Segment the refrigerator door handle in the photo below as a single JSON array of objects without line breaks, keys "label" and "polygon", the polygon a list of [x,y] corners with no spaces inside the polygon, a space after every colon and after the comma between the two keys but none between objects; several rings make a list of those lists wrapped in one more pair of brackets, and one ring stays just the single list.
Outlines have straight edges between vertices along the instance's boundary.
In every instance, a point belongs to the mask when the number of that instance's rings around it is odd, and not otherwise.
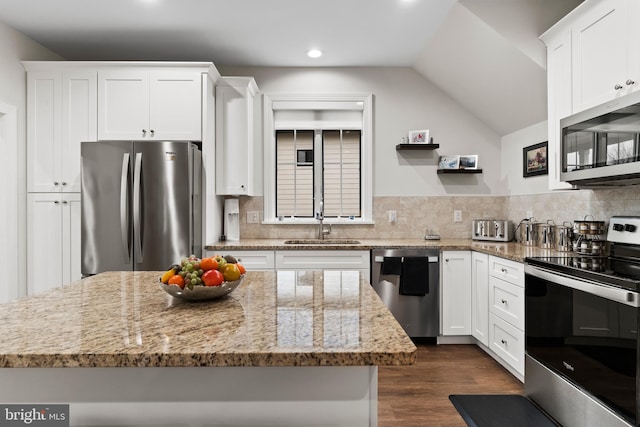
[{"label": "refrigerator door handle", "polygon": [[136,263],[141,263],[143,260],[142,244],[141,239],[142,234],[141,227],[141,174],[142,152],[136,153],[134,171],[133,198],[133,217],[135,234],[134,235],[134,240]]},{"label": "refrigerator door handle", "polygon": [[130,155],[129,153],[124,153],[123,157],[121,173],[120,198],[120,215],[121,235],[122,245],[125,263],[131,263],[131,255],[129,241],[129,220],[128,203],[129,197],[128,175],[129,171]]}]

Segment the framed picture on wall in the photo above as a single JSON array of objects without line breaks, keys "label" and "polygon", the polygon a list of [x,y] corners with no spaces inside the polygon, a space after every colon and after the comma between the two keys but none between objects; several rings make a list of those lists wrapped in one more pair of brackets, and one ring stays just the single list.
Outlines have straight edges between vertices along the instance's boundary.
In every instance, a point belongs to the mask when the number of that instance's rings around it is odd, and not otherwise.
[{"label": "framed picture on wall", "polygon": [[408,132],[408,144],[426,144],[430,142],[429,129],[425,130],[417,130]]},{"label": "framed picture on wall", "polygon": [[548,165],[547,161],[548,157],[548,142],[547,141],[540,143],[523,148],[523,177],[528,177],[548,174]]},{"label": "framed picture on wall", "polygon": [[438,165],[439,169],[459,169],[460,160],[460,156],[458,155],[447,155],[443,156],[440,156]]},{"label": "framed picture on wall", "polygon": [[478,155],[462,155],[460,156],[459,165],[460,169],[477,169],[478,167]]}]

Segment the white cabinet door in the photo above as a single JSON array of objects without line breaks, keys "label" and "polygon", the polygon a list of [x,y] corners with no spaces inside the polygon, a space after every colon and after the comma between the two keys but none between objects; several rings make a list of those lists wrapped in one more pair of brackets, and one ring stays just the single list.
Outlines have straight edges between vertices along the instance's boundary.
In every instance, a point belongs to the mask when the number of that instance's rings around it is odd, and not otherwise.
[{"label": "white cabinet door", "polygon": [[442,335],[472,335],[471,324],[472,303],[471,290],[471,251],[442,251]]},{"label": "white cabinet door", "polygon": [[258,90],[254,78],[244,77],[226,77],[216,87],[216,191],[218,195],[254,195],[255,191],[254,160],[253,148],[254,140],[254,98]]},{"label": "white cabinet door", "polygon": [[114,70],[105,70],[98,73],[98,140],[189,140],[198,141],[202,139],[202,89],[201,72]]},{"label": "white cabinet door", "polygon": [[81,260],[80,217],[80,194],[76,193],[61,194],[57,193],[30,193],[27,198],[28,202],[27,217],[27,293],[31,295],[61,286],[81,278],[80,267]]},{"label": "white cabinet door", "polygon": [[62,285],[78,280],[82,279],[81,268],[81,198],[80,193],[71,193],[62,195],[62,252],[63,256]]},{"label": "white cabinet door", "polygon": [[96,120],[97,74],[95,70],[78,71],[28,72],[27,131],[27,150],[28,192],[80,192],[80,147],[82,141],[95,141],[97,136]]},{"label": "white cabinet door", "polygon": [[192,72],[150,72],[150,79],[149,126],[151,139],[160,140],[184,140],[199,141],[202,137],[202,111],[201,74]]},{"label": "white cabinet door", "polygon": [[284,270],[288,269],[297,270],[355,270],[360,271],[367,280],[370,276],[370,252],[359,250],[280,250],[275,252],[275,268],[278,270]]},{"label": "white cabinet door", "polygon": [[27,147],[28,176],[27,187],[29,192],[59,192],[61,187],[61,152],[62,130],[61,126],[62,104],[62,77],[60,72],[28,72],[27,79]]},{"label": "white cabinet door", "polygon": [[489,322],[488,318],[489,314],[489,288],[488,255],[476,252],[472,252],[472,270],[471,275],[472,287],[471,291],[472,299],[472,335],[480,342],[486,346],[489,346]]},{"label": "white cabinet door", "polygon": [[137,71],[107,70],[98,72],[98,140],[137,140],[146,139],[149,134],[149,73],[144,71]]},{"label": "white cabinet door", "polygon": [[27,292],[30,296],[62,285],[63,268],[62,237],[63,239],[61,195],[54,193],[32,193],[28,195],[27,224]]},{"label": "white cabinet door", "polygon": [[60,177],[60,185],[63,192],[77,193],[81,191],[80,185],[81,171],[81,155],[80,150],[82,141],[97,141],[97,71],[66,71],[62,73],[62,136],[60,148],[60,158],[61,164]]},{"label": "white cabinet door", "polygon": [[547,79],[548,101],[548,177],[550,189],[566,189],[571,188],[570,184],[560,181],[560,174],[562,165],[560,128],[559,121],[572,113],[572,95],[571,30],[567,29],[552,40],[547,41]]},{"label": "white cabinet door", "polygon": [[577,112],[608,101],[624,94],[638,87],[638,60],[640,43],[634,39],[635,30],[630,23],[628,0],[607,0],[598,2],[572,25],[573,77],[573,111]]},{"label": "white cabinet door", "polygon": [[217,254],[225,256],[226,255],[231,255],[235,257],[238,262],[244,266],[247,271],[273,271],[275,268],[275,252],[273,251],[229,250],[216,250],[214,251],[207,251],[206,256],[213,256]]}]

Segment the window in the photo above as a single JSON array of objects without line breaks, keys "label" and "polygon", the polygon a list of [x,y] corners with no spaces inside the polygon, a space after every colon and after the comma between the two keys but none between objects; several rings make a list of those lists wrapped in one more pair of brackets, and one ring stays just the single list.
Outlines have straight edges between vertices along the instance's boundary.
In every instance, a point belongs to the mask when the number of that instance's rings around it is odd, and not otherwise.
[{"label": "window", "polygon": [[265,153],[264,222],[269,223],[316,223],[315,216],[320,209],[324,210],[325,223],[372,223],[372,186],[371,95],[308,95],[265,95]]}]

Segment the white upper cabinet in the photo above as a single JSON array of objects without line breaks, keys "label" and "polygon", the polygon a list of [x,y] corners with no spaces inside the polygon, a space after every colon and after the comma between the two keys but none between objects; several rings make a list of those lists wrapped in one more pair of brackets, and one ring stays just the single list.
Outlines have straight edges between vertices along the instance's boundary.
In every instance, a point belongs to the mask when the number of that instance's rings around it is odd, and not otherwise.
[{"label": "white upper cabinet", "polygon": [[106,70],[98,72],[98,140],[187,140],[198,141],[202,139],[202,94],[201,73],[196,71],[169,71]]},{"label": "white upper cabinet", "polygon": [[638,39],[637,16],[637,0],[607,0],[597,2],[572,25],[573,77],[573,111],[577,112],[608,101],[637,89],[640,85],[639,69],[640,43]]},{"label": "white upper cabinet", "polygon": [[221,195],[255,195],[254,154],[254,98],[259,90],[253,77],[223,77],[216,87],[216,194]]},{"label": "white upper cabinet", "polygon": [[92,70],[56,71],[33,71],[27,73],[27,156],[28,192],[80,192],[80,141],[95,141],[97,136],[96,125],[96,98],[97,72]]},{"label": "white upper cabinet", "polygon": [[548,141],[549,189],[563,189],[570,188],[569,184],[560,181],[561,151],[560,141],[561,137],[560,119],[585,110],[596,105],[610,101],[640,88],[640,29],[636,23],[640,15],[640,3],[636,0],[586,0],[574,10],[541,36],[547,47],[548,107]]}]

